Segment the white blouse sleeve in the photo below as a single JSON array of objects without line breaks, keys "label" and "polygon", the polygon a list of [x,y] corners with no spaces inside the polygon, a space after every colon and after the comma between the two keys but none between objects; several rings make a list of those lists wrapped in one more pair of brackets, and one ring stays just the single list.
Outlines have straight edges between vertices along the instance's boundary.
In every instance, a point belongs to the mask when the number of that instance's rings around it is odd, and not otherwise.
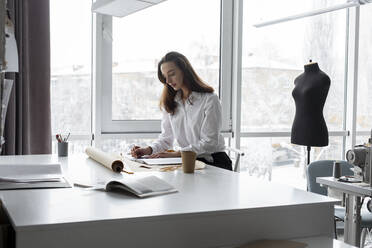
[{"label": "white blouse sleeve", "polygon": [[206,100],[204,111],[205,116],[201,127],[200,140],[197,142],[181,149],[181,151],[193,151],[199,154],[207,153],[211,154],[216,152],[216,149],[219,143],[220,132],[222,126],[221,105],[219,99],[217,95],[214,94],[209,97]]},{"label": "white blouse sleeve", "polygon": [[158,138],[158,140],[151,144],[152,152],[153,154],[164,151],[173,147],[174,137],[169,114],[165,111],[163,111],[163,115],[161,125],[161,133]]}]

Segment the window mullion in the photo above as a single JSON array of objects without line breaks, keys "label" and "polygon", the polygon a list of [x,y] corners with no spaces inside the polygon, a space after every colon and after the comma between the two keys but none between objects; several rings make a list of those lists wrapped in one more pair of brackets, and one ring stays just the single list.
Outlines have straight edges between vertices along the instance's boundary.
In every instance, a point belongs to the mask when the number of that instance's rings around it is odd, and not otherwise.
[{"label": "window mullion", "polygon": [[350,135],[346,139],[346,149],[352,148],[356,142],[356,128],[357,106],[357,98],[358,76],[358,66],[359,44],[359,23],[360,7],[357,7],[348,9],[349,26],[348,29],[349,30],[348,37],[348,53],[347,57],[348,61],[347,72],[347,99],[346,122],[346,130],[350,130]]}]

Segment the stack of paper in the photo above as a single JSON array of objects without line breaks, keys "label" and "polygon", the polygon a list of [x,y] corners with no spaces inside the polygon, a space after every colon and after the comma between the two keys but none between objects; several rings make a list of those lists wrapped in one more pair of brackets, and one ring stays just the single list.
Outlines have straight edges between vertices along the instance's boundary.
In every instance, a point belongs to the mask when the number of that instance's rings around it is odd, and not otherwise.
[{"label": "stack of paper", "polygon": [[63,176],[60,164],[46,164],[42,165],[38,164],[15,164],[11,165],[0,165],[0,189],[8,189],[31,188],[49,188],[70,187],[69,183],[65,179]]},{"label": "stack of paper", "polygon": [[150,165],[173,165],[182,164],[182,160],[181,157],[163,158],[147,158],[149,157],[137,158],[137,159],[130,156],[131,155],[126,155],[125,157],[133,161]]}]

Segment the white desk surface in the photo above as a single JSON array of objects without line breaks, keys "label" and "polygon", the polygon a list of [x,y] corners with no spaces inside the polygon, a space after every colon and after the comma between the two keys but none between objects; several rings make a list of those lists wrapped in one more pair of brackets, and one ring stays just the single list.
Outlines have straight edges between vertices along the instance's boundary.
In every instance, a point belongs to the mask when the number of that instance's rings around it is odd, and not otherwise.
[{"label": "white desk surface", "polygon": [[322,185],[323,185],[336,189],[340,190],[344,192],[348,192],[352,194],[363,196],[367,196],[372,197],[372,188],[366,183],[353,183],[341,182],[337,180],[339,179],[332,177],[317,177],[316,182]]},{"label": "white desk surface", "polygon": [[[332,205],[340,201],[283,185],[270,183],[254,178],[242,173],[235,173],[210,166],[203,170],[197,171],[193,174],[185,174],[180,170],[172,172],[156,172],[155,174],[178,189],[179,193],[141,199],[131,195],[103,192],[78,188],[58,189],[45,189],[11,190],[0,191],[0,195],[6,210],[11,218],[11,222],[15,230],[40,230],[44,228],[56,228],[68,223],[78,223],[127,219],[128,221],[140,218],[156,218],[160,216],[168,218],[175,216],[192,214],[194,216],[199,214],[214,213],[218,211],[220,215],[236,210],[243,211],[263,211],[268,208],[293,207],[321,204],[327,204]],[[52,155],[1,156],[0,164],[25,163],[39,163],[60,162],[70,182],[83,182],[104,181],[113,177],[122,178],[133,176],[124,173],[117,174],[98,164],[83,154],[62,158]],[[143,175],[148,173],[135,173],[134,176]]]}]

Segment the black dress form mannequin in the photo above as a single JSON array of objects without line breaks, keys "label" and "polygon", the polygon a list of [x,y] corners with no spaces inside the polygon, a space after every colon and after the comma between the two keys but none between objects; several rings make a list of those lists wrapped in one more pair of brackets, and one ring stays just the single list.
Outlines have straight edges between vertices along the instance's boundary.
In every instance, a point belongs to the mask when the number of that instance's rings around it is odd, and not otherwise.
[{"label": "black dress form mannequin", "polygon": [[323,115],[323,109],[330,86],[330,78],[323,72],[319,68],[318,63],[311,63],[304,66],[304,72],[294,80],[295,87],[292,92],[292,95],[295,101],[296,111],[291,133],[291,143],[301,145],[307,146],[308,154],[308,165],[310,161],[310,152],[311,146],[320,147],[328,145],[328,130]]}]

